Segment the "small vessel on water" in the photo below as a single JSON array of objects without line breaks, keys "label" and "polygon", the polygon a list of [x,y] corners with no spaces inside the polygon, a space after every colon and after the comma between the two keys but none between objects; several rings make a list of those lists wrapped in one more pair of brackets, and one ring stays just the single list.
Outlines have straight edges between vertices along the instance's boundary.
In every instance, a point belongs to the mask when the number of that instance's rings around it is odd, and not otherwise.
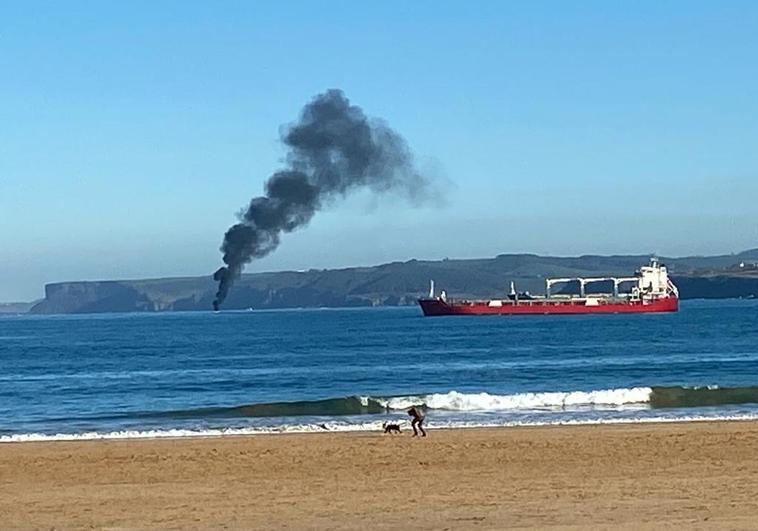
[{"label": "small vessel on water", "polygon": [[[496,298],[485,300],[449,299],[445,291],[437,296],[434,291],[434,284],[432,280],[429,296],[420,298],[418,302],[425,316],[460,315],[580,314],[647,313],[674,312],[678,310],[679,296],[678,290],[669,277],[666,266],[659,263],[657,259],[652,258],[649,265],[640,268],[633,277],[555,278],[547,278],[545,296],[532,295],[527,292],[517,293],[512,282],[510,293],[506,298]],[[568,283],[579,284],[579,294],[553,294],[554,286]],[[587,293],[587,285],[603,282],[613,287],[610,293]],[[633,282],[632,290],[623,293],[620,290],[620,285]]]}]

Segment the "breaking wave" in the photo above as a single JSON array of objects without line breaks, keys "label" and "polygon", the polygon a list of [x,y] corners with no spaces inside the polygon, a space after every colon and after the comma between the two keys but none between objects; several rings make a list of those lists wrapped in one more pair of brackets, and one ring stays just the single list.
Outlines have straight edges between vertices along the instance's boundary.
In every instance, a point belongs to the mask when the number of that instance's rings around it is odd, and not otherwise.
[{"label": "breaking wave", "polygon": [[[502,394],[450,392],[387,397],[357,396],[308,401],[262,403],[228,407],[200,408],[174,411],[132,412],[77,420],[94,421],[93,430],[74,433],[0,433],[0,443],[48,440],[77,440],[251,435],[267,433],[294,433],[380,430],[387,413],[397,415],[394,419],[404,425],[409,422],[403,411],[412,406],[420,407],[429,411],[431,425],[436,428],[468,428],[479,427],[631,423],[644,422],[680,422],[706,420],[758,420],[758,409],[713,408],[745,404],[758,404],[758,386],[734,387],[704,386],[700,387],[654,386],[582,391]],[[127,419],[134,428],[117,431],[103,431],[94,427],[109,419]],[[208,426],[209,422],[219,427]]]},{"label": "breaking wave", "polygon": [[582,406],[617,406],[626,404],[645,403],[649,401],[652,389],[647,386],[627,389],[615,389],[592,391],[525,393],[506,395],[495,395],[487,393],[466,394],[455,391],[442,394],[433,394],[409,397],[394,397],[386,399],[374,399],[391,409],[405,409],[414,405],[419,405],[430,409],[454,411],[496,411],[526,409],[559,408]]},{"label": "breaking wave", "polygon": [[175,411],[132,413],[117,416],[136,418],[170,418],[174,419],[248,417],[351,416],[376,414],[404,410],[414,406],[430,410],[458,412],[485,412],[565,409],[610,408],[637,405],[652,408],[683,408],[758,403],[758,386],[742,387],[724,387],[712,386],[694,387],[672,386],[655,386],[583,391],[523,393],[501,395],[486,393],[465,393],[454,391],[439,393],[387,397],[355,396],[307,401],[261,403],[228,407],[201,408]]}]

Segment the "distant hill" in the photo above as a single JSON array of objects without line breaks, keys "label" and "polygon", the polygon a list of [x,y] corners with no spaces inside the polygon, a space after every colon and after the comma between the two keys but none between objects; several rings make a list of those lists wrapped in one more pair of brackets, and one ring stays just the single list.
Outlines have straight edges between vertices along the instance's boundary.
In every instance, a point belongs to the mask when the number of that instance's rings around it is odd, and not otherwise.
[{"label": "distant hill", "polygon": [[[503,254],[489,259],[453,259],[437,261],[414,260],[388,263],[376,266],[328,270],[288,271],[244,275],[235,285],[224,305],[224,309],[408,305],[427,292],[430,278],[450,295],[468,297],[486,297],[505,292],[512,280],[520,291],[544,292],[544,278],[549,277],[617,275],[628,276],[649,260],[649,255],[554,257],[529,254]],[[209,277],[199,277],[117,281],[64,282],[45,285],[45,298],[30,309],[32,313],[73,313],[201,310],[210,310],[216,287],[215,282]],[[660,258],[669,267],[683,298],[758,297],[758,249],[733,255]]]}]

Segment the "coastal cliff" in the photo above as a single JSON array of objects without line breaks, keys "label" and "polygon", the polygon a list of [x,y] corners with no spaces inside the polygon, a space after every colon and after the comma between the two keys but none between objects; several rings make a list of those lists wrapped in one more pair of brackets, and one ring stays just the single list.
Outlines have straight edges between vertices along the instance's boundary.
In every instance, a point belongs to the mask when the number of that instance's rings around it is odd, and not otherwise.
[{"label": "coastal cliff", "polygon": [[[224,305],[224,309],[319,307],[391,306],[414,304],[417,297],[427,292],[429,280],[434,279],[438,287],[452,295],[464,297],[484,297],[506,292],[509,282],[514,280],[518,290],[542,293],[546,276],[569,276],[628,275],[647,261],[648,256],[608,256],[546,257],[528,254],[507,254],[488,259],[395,262],[372,267],[246,274],[235,285]],[[39,314],[149,311],[189,311],[210,309],[217,284],[209,277],[182,278],[118,281],[68,282],[49,284],[45,287],[45,298],[29,310]],[[683,299],[704,298],[758,298],[758,249],[735,255],[662,259],[669,267]]]}]

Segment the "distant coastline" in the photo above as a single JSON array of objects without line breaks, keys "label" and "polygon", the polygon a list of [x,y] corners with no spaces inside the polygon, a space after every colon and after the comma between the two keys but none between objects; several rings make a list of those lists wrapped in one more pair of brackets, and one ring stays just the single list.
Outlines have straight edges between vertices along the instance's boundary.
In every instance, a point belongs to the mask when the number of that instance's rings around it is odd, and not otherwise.
[{"label": "distant coastline", "polygon": [[[539,293],[544,289],[544,277],[554,276],[628,275],[649,259],[647,255],[557,257],[528,254],[505,254],[487,259],[410,260],[373,266],[326,270],[286,271],[243,275],[225,303],[224,309],[265,309],[311,307],[399,306],[414,304],[417,297],[427,292],[429,279],[434,279],[439,287],[457,296],[485,297],[504,292],[509,282],[514,281],[519,289]],[[8,303],[0,305],[1,313],[67,314],[71,313],[197,311],[210,309],[217,284],[209,276],[197,277],[112,281],[85,281],[52,283],[45,286],[45,299],[34,303]],[[683,299],[708,298],[758,298],[758,248],[738,254],[672,258],[660,257],[669,267]]]},{"label": "distant coastline", "polygon": [[32,302],[10,302],[0,303],[0,314],[20,314],[29,312],[31,309],[33,307],[41,301],[34,301]]}]

